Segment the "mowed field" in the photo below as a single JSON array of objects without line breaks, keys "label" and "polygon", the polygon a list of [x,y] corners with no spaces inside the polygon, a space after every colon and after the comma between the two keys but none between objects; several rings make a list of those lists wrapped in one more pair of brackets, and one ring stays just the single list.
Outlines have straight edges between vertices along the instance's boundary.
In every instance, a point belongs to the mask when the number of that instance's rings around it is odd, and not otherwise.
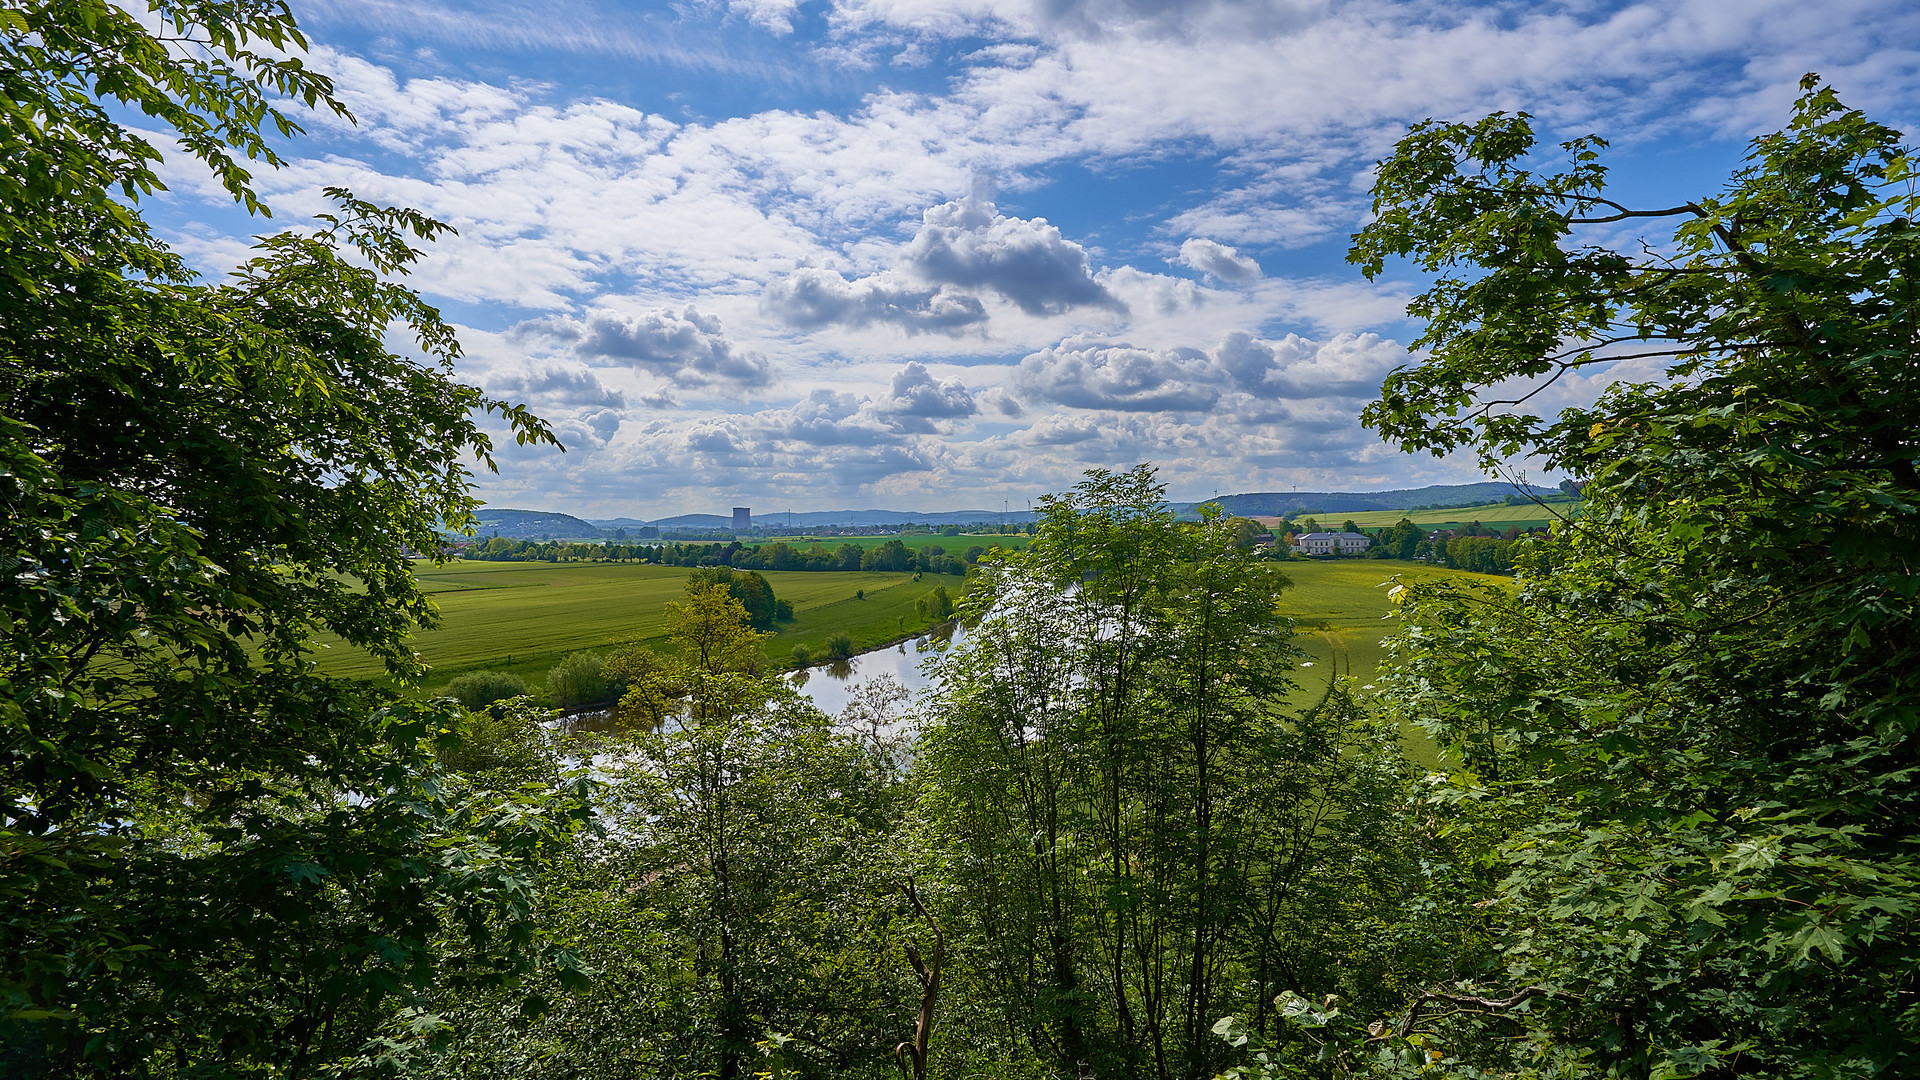
[{"label": "mowed field", "polygon": [[[1352,675],[1360,687],[1369,684],[1385,655],[1382,640],[1401,626],[1388,593],[1394,579],[1408,583],[1440,579],[1510,587],[1510,578],[1459,571],[1400,561],[1358,559],[1320,562],[1290,561],[1282,567],[1294,584],[1281,595],[1281,608],[1296,620],[1296,643],[1307,653],[1294,677],[1298,685],[1289,704],[1303,708],[1320,699],[1334,678]],[[1422,732],[1409,731],[1406,740],[1409,755],[1422,765],[1432,765],[1435,753]]]},{"label": "mowed field", "polygon": [[[439,567],[419,562],[417,577],[441,609],[441,628],[416,634],[413,647],[433,669],[425,685],[435,689],[464,671],[509,670],[538,687],[550,668],[568,653],[606,647],[616,641],[638,640],[664,649],[666,603],[684,598],[689,569],[638,564],[456,561]],[[797,643],[823,654],[828,636],[839,630],[850,634],[857,649],[875,646],[921,627],[914,603],[941,584],[957,595],[963,583],[959,577],[928,574],[918,583],[902,572],[763,572],[778,597],[794,604],[795,621],[776,624],[779,634],[768,643],[769,656],[783,660]],[[383,675],[377,660],[328,636],[316,657],[328,674],[375,679]]]},{"label": "mowed field", "polygon": [[1323,528],[1336,529],[1347,519],[1367,529],[1391,527],[1404,517],[1417,525],[1429,528],[1458,527],[1477,521],[1484,526],[1531,528],[1549,524],[1561,517],[1568,517],[1578,511],[1578,503],[1557,502],[1540,505],[1529,501],[1515,505],[1491,504],[1481,506],[1409,511],[1373,511],[1319,514],[1316,518]]}]

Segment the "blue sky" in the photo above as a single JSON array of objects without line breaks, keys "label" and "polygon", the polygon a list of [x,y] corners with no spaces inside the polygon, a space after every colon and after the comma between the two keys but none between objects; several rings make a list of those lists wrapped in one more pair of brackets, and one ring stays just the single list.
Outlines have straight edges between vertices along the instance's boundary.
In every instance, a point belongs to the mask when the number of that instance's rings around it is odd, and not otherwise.
[{"label": "blue sky", "polygon": [[[331,183],[453,223],[413,279],[463,330],[462,378],[531,405],[557,427],[569,451],[509,449],[478,491],[492,505],[642,517],[747,505],[760,509],[990,507],[1067,487],[1086,468],[1156,461],[1177,499],[1228,491],[1394,487],[1481,479],[1469,460],[1398,455],[1359,426],[1355,415],[1418,332],[1400,314],[1417,281],[1401,268],[1370,284],[1344,263],[1345,238],[1365,221],[1368,170],[1411,121],[1526,108],[1554,140],[1594,131],[1611,139],[1616,190],[1651,205],[1711,191],[1739,161],[1746,140],[1781,124],[1801,73],[1818,70],[1854,105],[1909,131],[1920,95],[1920,14],[1897,2],[1720,2],[1507,4],[1130,0],[696,0],[667,4],[295,0],[295,10],[358,125],[316,119],[263,187],[276,218],[249,222],[188,172],[150,212],[177,246],[211,272],[236,263],[250,233],[300,222]],[[1618,369],[1556,386],[1549,409],[1592,397]]]}]

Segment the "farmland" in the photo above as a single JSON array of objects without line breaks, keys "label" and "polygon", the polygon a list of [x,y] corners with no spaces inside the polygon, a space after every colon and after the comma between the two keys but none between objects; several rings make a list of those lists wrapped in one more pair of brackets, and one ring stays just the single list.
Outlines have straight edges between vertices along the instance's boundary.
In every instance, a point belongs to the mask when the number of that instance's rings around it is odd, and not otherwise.
[{"label": "farmland", "polygon": [[[1324,562],[1290,562],[1283,565],[1294,586],[1281,595],[1281,608],[1296,620],[1296,643],[1306,654],[1295,673],[1296,689],[1289,703],[1299,708],[1319,699],[1334,678],[1351,675],[1362,688],[1370,683],[1385,654],[1381,641],[1400,626],[1388,593],[1391,578],[1410,583],[1440,579],[1510,586],[1510,579],[1397,561],[1345,560]],[[1421,733],[1408,732],[1408,753],[1420,764],[1430,764],[1434,753]]]},{"label": "farmland", "polygon": [[1578,502],[1550,501],[1544,505],[1532,502],[1523,502],[1512,505],[1497,503],[1479,506],[1405,511],[1369,511],[1297,516],[1296,521],[1312,515],[1323,528],[1337,528],[1349,519],[1361,527],[1370,529],[1391,527],[1403,518],[1428,529],[1461,527],[1476,521],[1485,526],[1503,529],[1516,526],[1523,529],[1545,525],[1578,512]]},{"label": "farmland", "polygon": [[[441,609],[441,628],[417,634],[413,647],[432,669],[425,686],[436,689],[464,670],[509,670],[537,686],[551,666],[568,653],[630,640],[665,647],[665,604],[683,598],[688,569],[602,562],[508,563],[458,561],[437,567],[425,562],[417,564],[417,578]],[[829,634],[847,632],[858,649],[877,645],[920,627],[914,603],[940,584],[957,593],[961,579],[933,574],[916,583],[911,574],[876,572],[764,572],[778,597],[794,604],[796,620],[775,625],[779,632],[767,645],[771,658],[783,660],[797,643],[820,653]],[[376,659],[333,638],[323,636],[317,658],[327,674],[374,679],[383,673]]]},{"label": "farmland", "polygon": [[[423,562],[417,567],[420,584],[442,608],[442,628],[417,635],[414,647],[432,668],[425,687],[437,689],[462,672],[481,669],[511,671],[538,687],[551,667],[567,654],[627,640],[665,647],[665,604],[683,598],[686,568],[598,562],[538,563],[456,562],[437,567]],[[1385,582],[1397,575],[1403,582],[1438,578],[1505,584],[1505,579],[1395,561],[1343,560],[1327,562],[1287,562],[1282,568],[1294,584],[1280,597],[1283,610],[1297,621],[1303,658],[1292,703],[1301,706],[1317,699],[1333,677],[1351,674],[1360,685],[1369,682],[1384,653],[1380,641],[1398,626]],[[770,659],[784,663],[794,646],[803,644],[820,656],[830,634],[845,631],[862,650],[924,627],[913,605],[939,584],[956,593],[964,583],[950,576],[871,572],[765,572],[777,595],[794,604],[796,620],[780,624],[767,649]],[[333,639],[324,639],[318,659],[328,674],[377,679],[382,673],[376,660]]]}]

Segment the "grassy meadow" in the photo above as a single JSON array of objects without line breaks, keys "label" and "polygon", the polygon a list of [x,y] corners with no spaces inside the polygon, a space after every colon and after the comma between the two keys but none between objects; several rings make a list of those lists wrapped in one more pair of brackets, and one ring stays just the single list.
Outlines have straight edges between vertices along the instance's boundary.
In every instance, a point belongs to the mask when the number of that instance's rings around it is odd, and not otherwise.
[{"label": "grassy meadow", "polygon": [[1388,528],[1405,518],[1426,529],[1463,527],[1477,520],[1482,526],[1504,528],[1517,526],[1523,529],[1547,525],[1578,512],[1578,502],[1553,501],[1544,506],[1531,502],[1508,505],[1497,503],[1468,507],[1402,511],[1398,510],[1350,512],[1331,512],[1297,517],[1296,521],[1312,516],[1323,529],[1337,529],[1348,519],[1365,529]]},{"label": "grassy meadow", "polygon": [[[666,603],[683,598],[689,569],[638,564],[457,561],[437,567],[426,561],[416,564],[419,581],[441,609],[441,628],[416,634],[414,648],[432,669],[425,687],[438,688],[465,671],[508,670],[538,687],[552,666],[569,653],[633,639],[664,648]],[[778,597],[794,604],[795,621],[775,624],[778,634],[767,644],[770,657],[784,660],[797,643],[823,654],[828,635],[846,631],[859,649],[875,646],[923,626],[913,607],[938,584],[957,594],[964,582],[955,576],[928,574],[917,584],[908,573],[762,571]],[[316,658],[328,674],[377,679],[383,673],[377,660],[328,636]]]},{"label": "grassy meadow", "polygon": [[[684,596],[687,568],[600,562],[458,562],[440,566],[418,563],[418,580],[441,608],[442,628],[417,634],[414,646],[432,668],[424,688],[436,690],[461,673],[478,670],[509,671],[539,688],[549,670],[567,654],[631,640],[665,648],[665,605]],[[1504,583],[1510,580],[1395,560],[1287,561],[1282,568],[1293,584],[1281,596],[1282,609],[1297,621],[1299,646],[1305,651],[1290,704],[1304,706],[1319,698],[1333,678],[1350,675],[1362,686],[1370,682],[1383,655],[1382,638],[1399,627],[1387,594],[1391,579],[1410,581],[1437,579]],[[779,597],[793,603],[796,620],[779,624],[766,649],[770,658],[783,663],[797,644],[823,657],[829,635],[846,632],[861,651],[925,628],[914,604],[940,584],[956,595],[964,584],[958,577],[928,574],[919,582],[903,572],[763,572]],[[317,659],[329,674],[376,679],[383,675],[376,660],[333,639],[325,638]],[[1431,754],[1414,735],[1408,747],[1417,760]]]},{"label": "grassy meadow", "polygon": [[[1319,699],[1334,678],[1351,675],[1362,688],[1370,683],[1384,656],[1383,639],[1401,626],[1387,593],[1394,578],[1407,583],[1440,579],[1510,585],[1511,579],[1404,562],[1359,559],[1330,561],[1293,561],[1284,564],[1285,573],[1294,583],[1281,597],[1281,608],[1297,621],[1296,643],[1307,653],[1294,676],[1298,685],[1289,704],[1302,708]],[[1436,755],[1422,732],[1407,732],[1408,754],[1421,765],[1432,765]]]}]

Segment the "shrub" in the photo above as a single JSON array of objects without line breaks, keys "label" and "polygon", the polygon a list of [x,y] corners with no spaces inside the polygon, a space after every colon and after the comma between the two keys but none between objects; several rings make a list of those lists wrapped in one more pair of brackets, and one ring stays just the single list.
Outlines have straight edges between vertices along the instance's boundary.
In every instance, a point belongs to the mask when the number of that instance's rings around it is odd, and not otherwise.
[{"label": "shrub", "polygon": [[835,659],[846,659],[852,656],[853,650],[853,643],[850,635],[844,632],[836,632],[828,638],[827,647],[829,656]]},{"label": "shrub", "polygon": [[613,687],[604,674],[605,656],[595,652],[581,652],[569,655],[549,671],[547,681],[549,703],[558,708],[569,709],[607,702],[613,698]]},{"label": "shrub", "polygon": [[457,676],[448,684],[447,693],[469,709],[480,709],[499,701],[526,695],[528,690],[523,678],[507,672],[493,671],[476,671]]},{"label": "shrub", "polygon": [[435,753],[444,766],[478,780],[505,789],[527,782],[554,779],[558,763],[549,744],[548,735],[541,722],[545,711],[524,702],[471,713],[462,729],[460,742]]},{"label": "shrub", "polygon": [[774,618],[778,621],[793,621],[795,616],[791,602],[787,600],[776,600]]},{"label": "shrub", "polygon": [[791,651],[791,659],[794,667],[805,667],[810,665],[813,659],[811,651],[806,645],[795,645]]}]

